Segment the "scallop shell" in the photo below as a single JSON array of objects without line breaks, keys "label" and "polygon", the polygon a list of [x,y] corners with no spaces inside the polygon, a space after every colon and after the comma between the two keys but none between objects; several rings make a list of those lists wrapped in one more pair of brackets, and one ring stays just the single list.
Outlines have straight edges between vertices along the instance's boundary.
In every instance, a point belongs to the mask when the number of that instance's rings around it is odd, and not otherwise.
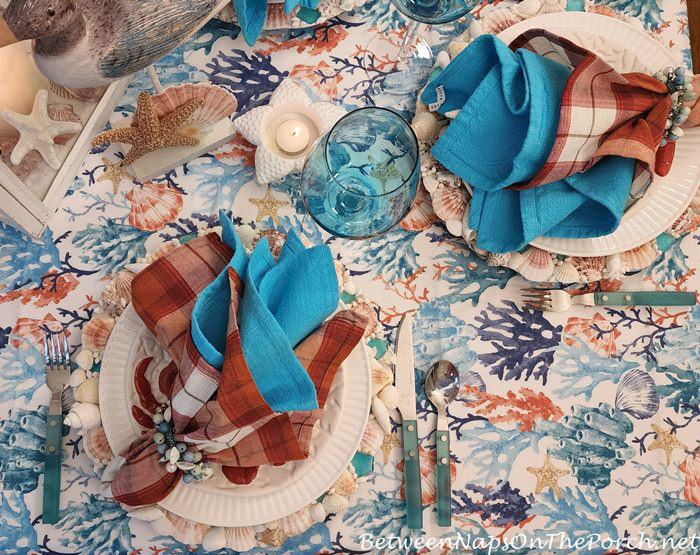
[{"label": "scallop shell", "polygon": [[481,18],[481,23],[485,34],[492,34],[496,35],[502,31],[523,20],[523,18],[512,10],[508,8],[497,8],[489,12]]},{"label": "scallop shell", "polygon": [[617,389],[615,401],[615,405],[617,409],[635,418],[640,420],[649,418],[656,414],[659,408],[659,397],[655,382],[649,373],[637,368],[631,370],[623,375]]},{"label": "scallop shell", "polygon": [[522,253],[523,260],[516,270],[523,276],[530,281],[539,282],[547,281],[551,279],[554,268],[554,263],[550,253],[541,249],[534,247],[529,247],[526,251]]},{"label": "scallop shell", "polygon": [[98,398],[99,382],[99,377],[92,377],[82,382],[75,390],[74,397],[77,402],[86,403],[91,403],[97,405],[99,404]]},{"label": "scallop shell", "polygon": [[254,527],[247,526],[249,527],[234,527],[225,529],[225,546],[237,552],[244,552],[254,548],[258,545]]},{"label": "scallop shell", "polygon": [[[89,371],[92,369],[94,362],[94,355],[90,350],[83,348],[80,352],[75,358],[75,362],[79,368],[85,372]],[[82,382],[78,382],[70,385],[76,386]]]},{"label": "scallop shell", "polygon": [[282,545],[286,539],[286,534],[285,536],[284,531],[279,528],[273,529],[265,529],[255,536],[259,541],[269,546],[278,547]]},{"label": "scallop shell", "polygon": [[433,208],[430,194],[421,183],[418,189],[415,199],[409,212],[400,224],[403,229],[413,231],[421,231],[427,229],[438,220]]},{"label": "scallop shell", "polygon": [[555,266],[552,276],[556,282],[563,283],[574,283],[578,282],[580,278],[579,273],[575,266],[567,261],[565,261]]},{"label": "scallop shell", "polygon": [[622,260],[620,254],[614,254],[608,256],[606,260],[606,271],[608,279],[615,279],[619,278],[621,272]]},{"label": "scallop shell", "polygon": [[[58,104],[49,104],[47,107],[47,111],[50,119],[58,121],[71,122],[83,124],[81,118],[75,113],[71,104],[63,103]],[[64,145],[76,134],[74,133],[69,133],[54,137],[54,143]]]},{"label": "scallop shell", "polygon": [[43,159],[39,151],[33,150],[26,154],[20,163],[16,165],[10,161],[11,153],[18,141],[18,137],[0,137],[0,158],[19,179],[23,180],[32,173],[33,170],[41,163]]},{"label": "scallop shell", "polygon": [[466,188],[462,187],[452,187],[441,184],[432,195],[433,208],[437,216],[444,221],[456,219],[461,223],[464,214],[467,206],[468,196]]},{"label": "scallop shell", "polygon": [[83,437],[83,447],[86,454],[92,461],[96,463],[105,464],[111,460],[114,456],[107,439],[104,429],[100,426],[86,432]]},{"label": "scallop shell", "polygon": [[372,408],[371,406],[372,413],[381,427],[385,433],[391,433],[391,422],[387,406],[383,402],[380,398],[376,397],[372,401]]},{"label": "scallop shell", "polygon": [[169,521],[172,527],[171,535],[176,539],[182,543],[194,545],[201,544],[204,537],[210,528],[209,525],[198,523],[178,516],[170,512],[166,512],[165,518]]},{"label": "scallop shell", "polygon": [[354,311],[365,316],[368,321],[364,334],[364,338],[379,336],[383,336],[383,329],[373,305],[368,301],[364,299],[356,298],[356,300],[351,303],[350,308]]},{"label": "scallop shell", "polygon": [[134,273],[128,270],[121,270],[113,277],[112,284],[114,287],[116,292],[121,298],[125,298],[127,302],[131,302],[131,298],[132,282],[135,275]]},{"label": "scallop shell", "polygon": [[323,522],[327,516],[327,512],[321,503],[315,502],[309,506],[309,512],[312,519],[316,522]]},{"label": "scallop shell", "polygon": [[646,268],[661,255],[655,239],[634,249],[625,252],[621,254],[623,272],[636,271]]},{"label": "scallop shell", "polygon": [[384,439],[384,431],[376,419],[372,417],[368,421],[358,449],[362,453],[373,455],[381,446]]},{"label": "scallop shell", "polygon": [[275,257],[279,256],[279,255],[286,240],[286,235],[283,233],[276,230],[265,230],[260,232],[260,235],[258,239],[255,243],[253,247],[254,248],[258,241],[264,238],[267,239],[270,251]]},{"label": "scallop shell", "polygon": [[378,393],[378,397],[388,409],[395,409],[398,405],[400,397],[399,391],[395,386],[391,385],[387,385]]},{"label": "scallop shell", "polygon": [[469,370],[462,375],[460,379],[460,398],[466,402],[473,402],[477,399],[476,390],[482,392],[486,392],[486,385],[479,373]]},{"label": "scallop shell", "polygon": [[63,87],[54,83],[50,83],[50,91],[57,96],[69,100],[74,99],[78,99],[84,102],[88,102],[95,103],[102,99],[107,88],[107,86],[83,88],[71,88]]},{"label": "scallop shell", "polygon": [[[308,507],[304,507],[304,508],[279,520],[279,527],[287,536],[292,537],[303,533],[311,527],[315,522],[311,516]],[[241,552],[246,550],[237,550]]]},{"label": "scallop shell", "polygon": [[518,4],[517,4],[512,8],[515,13],[523,18],[529,18],[539,14],[544,4],[544,0],[523,0]]},{"label": "scallop shell", "polygon": [[496,267],[506,266],[512,255],[512,253],[489,253],[487,257],[486,261],[489,266]]},{"label": "scallop shell", "polygon": [[333,493],[325,496],[322,502],[324,508],[328,513],[337,514],[343,513],[349,506],[349,498]]},{"label": "scallop shell", "polygon": [[570,259],[570,261],[578,271],[582,282],[586,283],[603,279],[603,272],[606,265],[606,257],[574,257]]},{"label": "scallop shell", "polygon": [[357,492],[357,480],[355,472],[350,468],[346,468],[335,483],[333,487],[333,492],[344,496],[349,497]]},{"label": "scallop shell", "polygon": [[436,139],[440,130],[445,124],[446,120],[444,118],[440,118],[435,114],[431,112],[422,112],[417,114],[413,119],[411,125],[419,141],[427,142]]},{"label": "scallop shell", "polygon": [[86,431],[94,429],[100,426],[101,422],[101,418],[99,408],[98,406],[90,403],[75,403],[64,419],[65,424],[72,428],[79,429]]},{"label": "scallop shell", "polygon": [[82,333],[82,343],[83,349],[89,350],[94,354],[101,354],[106,346],[107,342],[115,324],[114,318],[104,314],[95,314],[89,322],[85,326]]},{"label": "scallop shell", "polygon": [[556,13],[566,11],[566,0],[541,0],[541,5],[539,9],[535,15],[542,15],[552,13]]},{"label": "scallop shell", "polygon": [[220,550],[226,548],[226,530],[222,527],[213,526],[207,531],[202,540],[202,548],[206,551],[211,552]]},{"label": "scallop shell", "polygon": [[165,183],[154,183],[150,181],[136,186],[125,195],[131,206],[128,221],[129,225],[145,231],[156,231],[161,229],[177,217],[182,207],[183,201],[181,192]]},{"label": "scallop shell", "polygon": [[237,101],[235,96],[222,87],[208,83],[185,83],[180,85],[168,87],[158,94],[152,97],[153,104],[158,117],[163,117],[189,101],[202,98],[203,103],[190,117],[184,131],[187,135],[187,125],[200,130],[229,116],[237,110]]},{"label": "scallop shell", "polygon": [[372,385],[373,395],[376,395],[386,386],[393,383],[394,377],[393,372],[377,361],[373,359],[371,360],[372,378]]}]

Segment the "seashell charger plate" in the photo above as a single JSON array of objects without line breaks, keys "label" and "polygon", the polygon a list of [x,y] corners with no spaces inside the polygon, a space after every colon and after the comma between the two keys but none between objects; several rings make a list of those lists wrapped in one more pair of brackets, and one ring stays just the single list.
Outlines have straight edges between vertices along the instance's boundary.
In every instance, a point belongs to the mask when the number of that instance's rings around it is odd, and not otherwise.
[{"label": "seashell charger plate", "polygon": [[[423,181],[431,195],[435,214],[447,224],[448,230],[455,235],[462,235],[476,252],[491,264],[507,266],[533,281],[571,283],[581,283],[619,277],[622,272],[641,270],[649,265],[678,237],[689,231],[687,223],[697,221],[700,214],[700,200],[696,197],[700,180],[700,161],[696,155],[700,150],[700,128],[687,129],[684,139],[678,142],[673,167],[666,177],[655,176],[645,189],[633,190],[619,228],[610,235],[589,239],[574,239],[542,237],[534,241],[521,253],[492,254],[475,247],[475,233],[468,229],[469,193],[462,182],[443,168],[431,169],[435,162],[429,155],[430,138],[422,145],[428,162],[423,168]],[[639,71],[652,74],[660,68],[679,65],[673,55],[660,43],[641,29],[621,20],[598,14],[579,12],[562,12],[543,15],[517,22],[497,35],[508,43],[528,29],[544,28],[589,48],[620,72]],[[444,52],[452,57],[461,49],[449,48]],[[536,264],[528,263],[533,258],[538,259]]]},{"label": "seashell charger plate", "polygon": [[[170,495],[159,503],[162,508],[183,518],[212,526],[242,527],[258,525],[289,515],[310,504],[330,488],[348,466],[360,443],[367,423],[371,400],[371,372],[366,343],[362,340],[346,360],[333,381],[321,419],[314,428],[309,459],[279,466],[265,465],[251,484],[239,486],[229,483],[219,471],[207,482],[186,484],[181,481]],[[134,388],[134,369],[141,360],[152,356],[151,367],[163,368],[170,360],[130,304],[116,323],[104,353],[100,372],[99,395],[103,427],[113,453],[122,453],[144,430],[132,415],[132,396]]]}]

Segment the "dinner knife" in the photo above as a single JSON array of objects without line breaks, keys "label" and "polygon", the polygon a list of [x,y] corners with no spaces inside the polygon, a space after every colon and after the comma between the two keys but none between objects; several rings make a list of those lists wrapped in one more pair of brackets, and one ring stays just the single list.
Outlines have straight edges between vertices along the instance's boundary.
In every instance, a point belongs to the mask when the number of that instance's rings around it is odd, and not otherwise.
[{"label": "dinner knife", "polygon": [[416,409],[415,375],[414,370],[412,327],[413,320],[412,313],[407,313],[402,318],[398,328],[396,345],[395,385],[400,395],[398,408],[402,416],[405,494],[407,509],[407,523],[409,529],[419,529],[423,527],[421,484]]}]

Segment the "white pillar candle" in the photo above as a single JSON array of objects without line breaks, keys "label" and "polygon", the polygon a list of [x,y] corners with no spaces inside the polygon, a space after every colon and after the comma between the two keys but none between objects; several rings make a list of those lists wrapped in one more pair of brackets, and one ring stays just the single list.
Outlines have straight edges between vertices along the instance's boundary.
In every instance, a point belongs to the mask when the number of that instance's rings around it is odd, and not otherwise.
[{"label": "white pillar candle", "polygon": [[282,122],[277,129],[276,134],[276,142],[278,147],[285,153],[293,155],[298,154],[305,150],[309,143],[310,137],[308,126],[302,121],[293,119]]},{"label": "white pillar candle", "polygon": [[[39,89],[49,89],[51,83],[39,72],[34,63],[31,52],[31,41],[24,41],[0,48],[0,110],[10,110],[22,114],[29,114],[32,110],[34,99]],[[0,136],[8,135],[15,136],[18,132],[0,116]]]}]

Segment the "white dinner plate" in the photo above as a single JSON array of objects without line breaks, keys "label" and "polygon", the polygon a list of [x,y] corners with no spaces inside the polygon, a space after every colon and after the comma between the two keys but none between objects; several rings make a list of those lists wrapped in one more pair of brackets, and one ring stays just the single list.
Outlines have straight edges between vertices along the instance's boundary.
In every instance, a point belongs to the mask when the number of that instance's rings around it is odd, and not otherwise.
[{"label": "white dinner plate", "polygon": [[[670,228],[691,202],[700,181],[700,128],[687,130],[684,137],[677,142],[673,167],[666,177],[655,176],[645,194],[624,213],[620,226],[613,234],[597,238],[577,239],[540,237],[530,244],[547,251],[570,256],[601,256],[619,253],[635,248],[654,239]],[[651,74],[668,66],[675,67],[680,63],[664,46],[643,30],[613,17],[581,12],[564,12],[543,15],[517,23],[497,35],[507,44],[528,29],[542,28],[566,38],[594,52],[619,72],[642,72]]]},{"label": "white dinner plate", "polygon": [[[234,485],[227,481],[220,472],[206,482],[186,484],[182,481],[159,505],[171,512],[184,518],[214,526],[236,527],[262,524],[292,514],[312,502],[330,488],[350,462],[361,440],[370,411],[371,397],[371,372],[366,343],[362,340],[345,361],[333,381],[322,416],[314,427],[309,458],[279,466],[266,465],[261,467],[256,479],[249,485]],[[102,423],[112,451],[117,454],[124,452],[143,430],[131,413],[134,368],[144,357],[153,357],[151,364],[160,368],[169,362],[170,358],[160,347],[130,304],[117,322],[104,353],[100,373],[99,394]]]}]

